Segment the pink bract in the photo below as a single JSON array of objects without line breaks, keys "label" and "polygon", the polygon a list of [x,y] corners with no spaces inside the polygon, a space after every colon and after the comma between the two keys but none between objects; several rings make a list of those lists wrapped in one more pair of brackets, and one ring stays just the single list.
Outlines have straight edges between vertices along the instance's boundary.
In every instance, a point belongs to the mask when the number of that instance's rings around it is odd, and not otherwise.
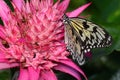
[{"label": "pink bract", "polygon": [[[80,74],[84,76],[86,80],[88,80],[83,72],[83,71],[68,58],[69,52],[66,51],[66,46],[64,42],[64,26],[61,25],[64,23],[57,21],[60,20],[62,16],[65,12],[67,8],[70,1],[71,0],[63,0],[61,3],[60,0],[58,0],[55,4],[53,0],[30,0],[30,2],[27,0],[24,3],[24,0],[11,0],[11,3],[14,9],[14,11],[13,12],[4,1],[5,0],[0,0],[0,15],[2,22],[3,20],[3,26],[1,23],[0,28],[0,69],[4,69],[8,68],[19,67],[20,69],[20,73],[18,79],[19,80],[57,80],[57,78],[53,70],[58,70],[69,74],[73,76],[78,80],[81,80]],[[66,13],[68,16],[73,17],[77,16],[85,9],[91,4],[89,3],[88,3],[77,9],[72,12]]]}]

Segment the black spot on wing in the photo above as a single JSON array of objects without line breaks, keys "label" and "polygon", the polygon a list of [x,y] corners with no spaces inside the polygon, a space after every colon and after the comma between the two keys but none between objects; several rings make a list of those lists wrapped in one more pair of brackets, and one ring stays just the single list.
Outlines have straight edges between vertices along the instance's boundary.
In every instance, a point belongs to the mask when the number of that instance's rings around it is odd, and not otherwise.
[{"label": "black spot on wing", "polygon": [[93,28],[93,32],[97,32],[97,27],[95,25]]},{"label": "black spot on wing", "polygon": [[83,43],[79,36],[76,36],[76,42],[77,44],[77,40],[80,44],[84,44]]},{"label": "black spot on wing", "polygon": [[89,28],[89,24],[88,26],[86,22],[81,23],[83,24],[84,29],[85,29]]},{"label": "black spot on wing", "polygon": [[79,32],[80,36],[84,37],[83,36],[82,33],[83,35],[83,33],[80,29]]},{"label": "black spot on wing", "polygon": [[93,40],[94,39],[93,35],[90,35],[91,40]]},{"label": "black spot on wing", "polygon": [[104,34],[106,38],[106,39],[110,36],[106,31],[106,34]]}]

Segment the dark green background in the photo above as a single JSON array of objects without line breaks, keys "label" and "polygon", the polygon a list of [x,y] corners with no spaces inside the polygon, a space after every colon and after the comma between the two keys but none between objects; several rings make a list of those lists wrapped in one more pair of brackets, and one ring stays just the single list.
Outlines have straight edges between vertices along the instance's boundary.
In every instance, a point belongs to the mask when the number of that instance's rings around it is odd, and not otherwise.
[{"label": "dark green background", "polygon": [[[69,11],[71,11],[84,4],[90,2],[92,2],[91,6],[86,9],[81,15],[86,17],[86,19],[90,20],[97,24],[98,24],[106,29],[110,34],[113,38],[113,45],[108,48],[101,48],[92,50],[92,59],[89,60],[84,66],[80,66],[83,70],[87,76],[89,80],[120,80],[119,77],[120,79],[120,0],[71,0],[68,10]],[[0,71],[0,80],[10,80],[11,76],[10,74],[11,74],[10,70],[2,70],[4,71]],[[68,75],[63,73],[58,73],[57,71],[57,75],[59,79],[60,80],[75,80],[75,79]]]}]

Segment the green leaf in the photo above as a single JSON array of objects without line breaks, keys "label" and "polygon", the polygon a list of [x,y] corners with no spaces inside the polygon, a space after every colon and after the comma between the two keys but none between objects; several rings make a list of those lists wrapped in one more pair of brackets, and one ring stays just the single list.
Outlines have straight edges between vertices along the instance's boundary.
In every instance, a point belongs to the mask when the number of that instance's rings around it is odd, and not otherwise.
[{"label": "green leaf", "polygon": [[11,76],[10,75],[10,70],[0,70],[0,80],[10,80]]}]

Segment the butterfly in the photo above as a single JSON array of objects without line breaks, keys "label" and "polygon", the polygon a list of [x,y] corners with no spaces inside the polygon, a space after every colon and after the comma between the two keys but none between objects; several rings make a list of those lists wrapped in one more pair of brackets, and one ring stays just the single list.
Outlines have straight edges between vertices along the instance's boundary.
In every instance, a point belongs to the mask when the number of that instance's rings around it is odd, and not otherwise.
[{"label": "butterfly", "polygon": [[68,17],[65,13],[62,18],[62,20],[65,26],[65,42],[67,50],[71,53],[73,59],[75,59],[78,63],[79,65],[83,65],[85,62],[85,57],[84,55],[89,52],[90,52],[92,48],[105,47],[106,47],[110,46],[112,42],[112,38],[107,31],[103,28],[93,23],[92,22],[85,19],[84,19],[77,17]]}]

